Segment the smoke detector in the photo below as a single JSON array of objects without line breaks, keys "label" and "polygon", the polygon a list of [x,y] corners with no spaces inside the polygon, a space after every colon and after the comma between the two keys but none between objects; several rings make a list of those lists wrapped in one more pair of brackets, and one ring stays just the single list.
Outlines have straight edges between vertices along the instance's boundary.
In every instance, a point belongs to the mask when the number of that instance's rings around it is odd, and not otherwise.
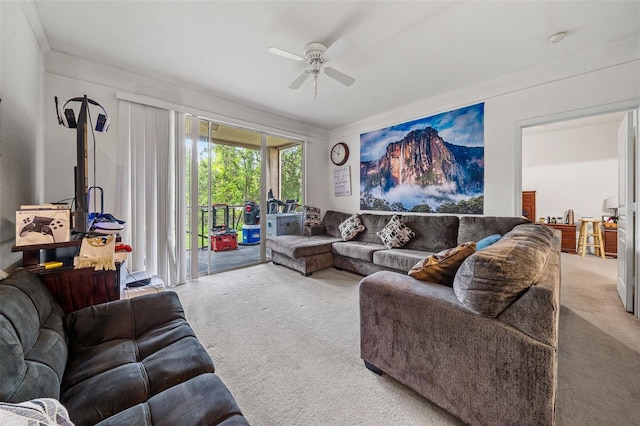
[{"label": "smoke detector", "polygon": [[564,39],[566,37],[567,33],[565,32],[559,32],[550,36],[548,39],[551,43],[558,43]]}]

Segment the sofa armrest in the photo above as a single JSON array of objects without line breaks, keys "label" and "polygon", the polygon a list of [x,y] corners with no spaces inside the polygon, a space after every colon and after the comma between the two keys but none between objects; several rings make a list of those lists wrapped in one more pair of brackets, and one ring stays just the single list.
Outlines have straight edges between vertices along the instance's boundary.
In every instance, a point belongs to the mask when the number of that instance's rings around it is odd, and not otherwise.
[{"label": "sofa armrest", "polygon": [[377,272],[360,281],[361,355],[363,359],[470,424],[517,424],[534,419],[542,424],[554,424],[557,365],[557,353],[556,348],[538,341],[497,319],[483,317],[468,310],[458,301],[452,288],[437,284],[419,281],[409,276],[392,272]]},{"label": "sofa armrest", "polygon": [[171,291],[167,291],[129,299],[118,300],[88,307],[68,314],[65,319],[65,325],[70,341],[75,347],[70,349],[74,351],[83,347],[93,346],[99,343],[120,338],[124,339],[138,336],[149,330],[162,324],[166,324],[176,320],[184,321],[185,317],[183,308],[176,293]]}]

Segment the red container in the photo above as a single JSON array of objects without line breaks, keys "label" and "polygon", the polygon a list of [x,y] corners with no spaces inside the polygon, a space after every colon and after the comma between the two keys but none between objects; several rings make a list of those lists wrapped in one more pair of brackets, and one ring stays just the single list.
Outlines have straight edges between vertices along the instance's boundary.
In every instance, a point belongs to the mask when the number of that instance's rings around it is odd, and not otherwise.
[{"label": "red container", "polygon": [[214,252],[218,252],[226,250],[232,250],[237,249],[237,233],[224,233],[220,234],[216,234],[211,236],[211,248]]}]

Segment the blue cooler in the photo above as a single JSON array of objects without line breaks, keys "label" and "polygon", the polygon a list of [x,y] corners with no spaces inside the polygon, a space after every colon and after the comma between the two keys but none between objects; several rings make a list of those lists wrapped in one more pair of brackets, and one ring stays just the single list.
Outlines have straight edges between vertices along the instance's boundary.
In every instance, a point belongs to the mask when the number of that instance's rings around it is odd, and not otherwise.
[{"label": "blue cooler", "polygon": [[258,244],[260,241],[260,225],[242,225],[242,244]]}]

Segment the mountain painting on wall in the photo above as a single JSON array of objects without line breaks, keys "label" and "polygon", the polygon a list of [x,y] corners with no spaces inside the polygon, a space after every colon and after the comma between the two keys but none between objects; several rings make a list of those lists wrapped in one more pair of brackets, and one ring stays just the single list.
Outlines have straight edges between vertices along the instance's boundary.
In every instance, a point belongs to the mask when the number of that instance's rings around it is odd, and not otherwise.
[{"label": "mountain painting on wall", "polygon": [[360,191],[360,210],[434,213],[483,214],[484,172],[484,102],[455,110],[361,134]]}]

